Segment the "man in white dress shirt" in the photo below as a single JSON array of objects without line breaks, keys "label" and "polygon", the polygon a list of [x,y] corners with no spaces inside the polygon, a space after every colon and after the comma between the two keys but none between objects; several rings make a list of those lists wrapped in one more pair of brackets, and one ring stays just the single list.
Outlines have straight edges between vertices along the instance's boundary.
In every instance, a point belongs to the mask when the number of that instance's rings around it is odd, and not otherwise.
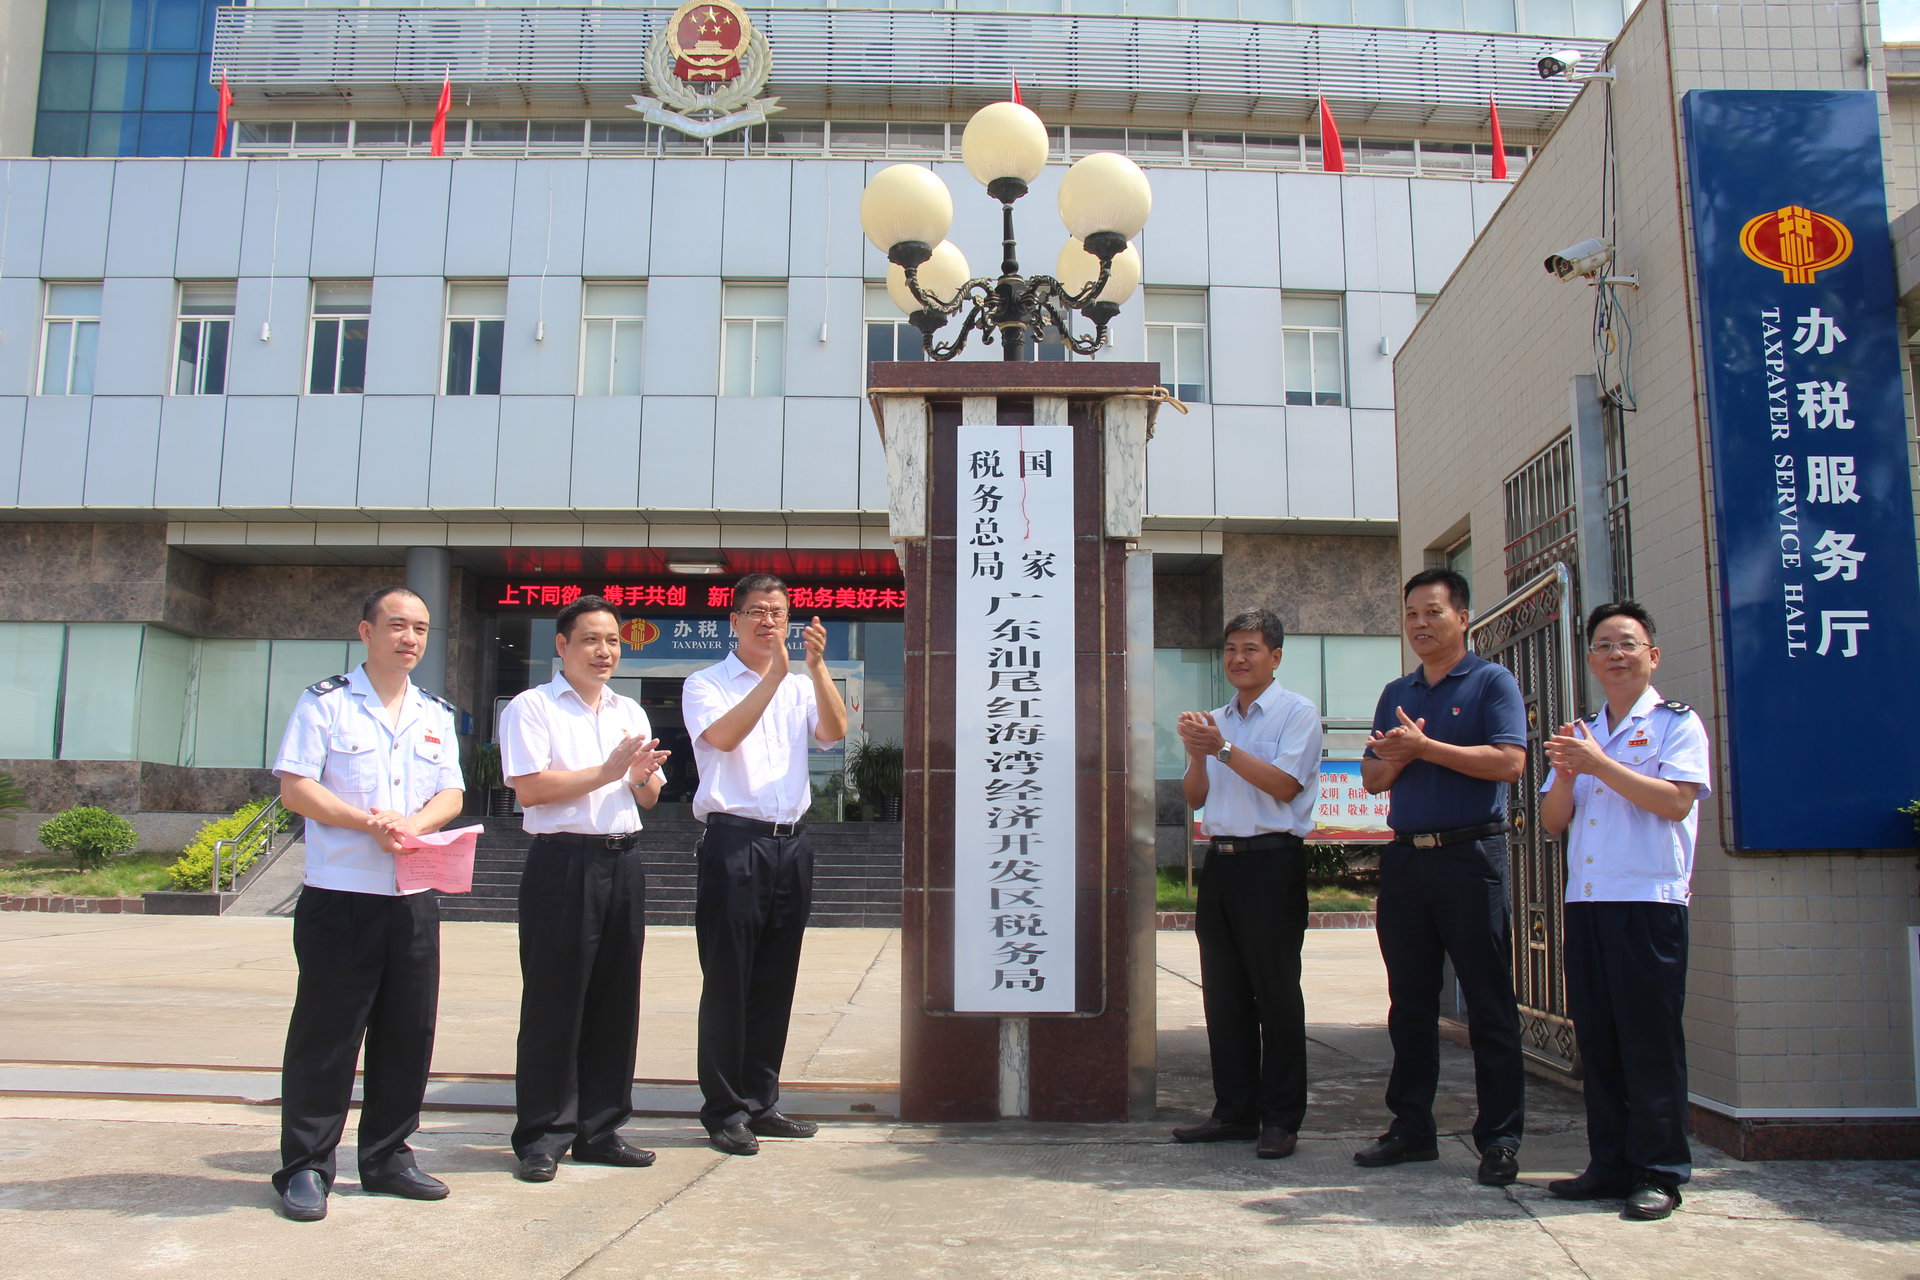
[{"label": "man in white dress shirt", "polygon": [[738,647],[726,659],[685,679],[682,709],[701,777],[692,808],[707,827],[698,850],[696,936],[704,979],[698,1022],[698,1073],[704,1099],[701,1117],[714,1148],[734,1156],[755,1154],[760,1136],[809,1137],[818,1126],[783,1115],[775,1107],[804,929],[811,906],[812,854],[801,819],[812,803],[806,751],[839,741],[846,733],[846,710],[825,665],[826,630],[817,616],[802,632],[806,675],[791,673],[788,646],[789,596],[781,578],[753,573],[736,585],[731,623]]},{"label": "man in white dress shirt", "polygon": [[663,787],[660,769],[666,759],[639,704],[607,688],[621,658],[620,622],[607,600],[584,595],[559,613],[555,639],[562,670],[552,681],[516,696],[499,723],[503,770],[523,806],[523,827],[531,837],[519,894],[519,941],[523,989],[516,1067],[517,1122],[511,1139],[523,1182],[552,1181],[560,1154],[569,1151],[577,1162],[645,1168],[656,1156],[625,1142],[617,1130],[629,1117],[636,1050],[645,907],[645,868],[636,846],[640,808],[653,808]]},{"label": "man in white dress shirt", "polygon": [[447,1185],[419,1171],[407,1139],[418,1127],[433,1046],[439,977],[439,911],[432,891],[400,892],[394,864],[404,838],[437,830],[459,813],[464,796],[452,705],[415,687],[409,678],[429,640],[429,614],[422,599],[397,585],[369,595],[357,630],[367,655],[359,669],[309,685],[297,702],[274,764],[285,808],[306,817],[304,882],[294,913],[293,944],[300,974],[285,1045],[280,1169],[272,1178],[287,1218],[311,1222],[325,1217],[362,1042],[366,1048],[357,1162],[363,1191],[433,1201],[448,1195]]}]

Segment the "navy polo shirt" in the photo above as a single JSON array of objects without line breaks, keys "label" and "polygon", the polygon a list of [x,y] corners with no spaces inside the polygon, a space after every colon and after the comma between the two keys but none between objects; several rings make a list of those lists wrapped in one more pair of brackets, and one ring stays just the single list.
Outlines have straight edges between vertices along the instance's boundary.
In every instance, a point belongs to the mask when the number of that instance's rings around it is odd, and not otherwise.
[{"label": "navy polo shirt", "polygon": [[[1425,719],[1424,733],[1438,741],[1463,746],[1527,743],[1524,702],[1515,678],[1507,669],[1469,652],[1437,685],[1429,686],[1421,666],[1384,687],[1372,726],[1382,734],[1400,725],[1395,708],[1404,708],[1409,719]],[[1507,783],[1475,778],[1424,760],[1409,762],[1390,791],[1389,825],[1397,832],[1412,833],[1459,829],[1505,819]]]}]

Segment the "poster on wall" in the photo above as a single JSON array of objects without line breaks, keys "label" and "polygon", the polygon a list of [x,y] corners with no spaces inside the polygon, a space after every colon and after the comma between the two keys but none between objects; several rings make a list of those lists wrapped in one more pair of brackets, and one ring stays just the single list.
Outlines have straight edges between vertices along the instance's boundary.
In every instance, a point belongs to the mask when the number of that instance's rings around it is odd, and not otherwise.
[{"label": "poster on wall", "polygon": [[[1694,267],[1700,295],[1727,694],[1730,846],[1737,849],[1885,849],[1911,846],[1910,820],[1895,810],[1914,796],[1920,761],[1909,726],[1911,638],[1920,631],[1920,567],[1917,563],[1894,270],[1886,212],[1878,98],[1870,91],[1695,91],[1684,97]],[[1870,744],[1842,770],[1810,771],[1839,743]]]},{"label": "poster on wall", "polygon": [[1076,819],[1072,436],[1067,426],[961,426],[957,453],[955,647],[954,1009],[963,1012],[1018,1014],[1072,1012],[1075,1006]]}]

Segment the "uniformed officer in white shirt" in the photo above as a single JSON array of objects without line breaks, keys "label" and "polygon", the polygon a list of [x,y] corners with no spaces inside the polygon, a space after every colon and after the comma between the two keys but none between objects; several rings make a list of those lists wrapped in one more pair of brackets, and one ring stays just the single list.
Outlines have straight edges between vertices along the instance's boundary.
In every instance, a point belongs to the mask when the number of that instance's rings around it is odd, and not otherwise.
[{"label": "uniformed officer in white shirt", "polygon": [[306,818],[304,883],[294,914],[293,941],[300,974],[285,1046],[280,1170],[272,1178],[287,1217],[305,1222],[324,1218],[363,1039],[367,1048],[357,1161],[363,1190],[425,1200],[445,1198],[446,1184],[420,1172],[406,1140],[418,1127],[434,1039],[439,973],[439,912],[432,891],[399,892],[394,866],[402,838],[437,830],[460,812],[464,795],[452,705],[415,687],[408,678],[428,644],[429,616],[423,600],[405,587],[388,587],[367,598],[358,630],[367,658],[356,671],[312,684],[298,699],[274,765],[285,807]]},{"label": "uniformed officer in white shirt", "polygon": [[791,673],[788,647],[789,599],[785,583],[773,575],[753,574],[736,584],[731,622],[738,648],[724,660],[685,679],[681,707],[700,773],[693,814],[708,825],[698,851],[696,934],[703,975],[697,1053],[703,1121],[713,1147],[731,1155],[754,1155],[760,1136],[809,1137],[818,1127],[777,1111],[779,1070],[785,1046],[804,930],[811,906],[812,854],[801,820],[812,802],[806,751],[838,742],[846,734],[846,710],[825,666],[826,630],[817,617],[802,631],[806,674]]},{"label": "uniformed officer in white shirt", "polygon": [[1640,604],[1624,601],[1596,607],[1587,621],[1588,665],[1606,693],[1606,705],[1587,721],[1563,726],[1546,744],[1553,769],[1542,788],[1541,823],[1551,833],[1565,832],[1568,867],[1564,943],[1569,1007],[1583,1064],[1590,1158],[1582,1175],[1548,1184],[1554,1195],[1573,1200],[1624,1198],[1629,1218],[1665,1219],[1681,1201],[1679,1186],[1691,1177],[1683,1013],[1688,949],[1688,907],[1699,798],[1711,790],[1707,735],[1700,718],[1682,703],[1661,700],[1650,679],[1660,660],[1652,619]]},{"label": "uniformed officer in white shirt", "polygon": [[523,988],[516,1066],[517,1121],[512,1137],[521,1181],[551,1182],[560,1155],[570,1150],[575,1161],[626,1167],[651,1166],[655,1153],[627,1144],[617,1131],[631,1116],[645,914],[645,867],[636,845],[640,810],[658,803],[667,751],[660,750],[641,705],[607,688],[621,659],[620,620],[605,598],[584,595],[558,614],[555,643],[562,670],[549,682],[518,695],[503,712],[499,726],[503,771],[523,807],[523,828],[531,837],[519,894],[519,943]]},{"label": "uniformed officer in white shirt", "polygon": [[1307,1102],[1305,1013],[1301,985],[1301,949],[1307,922],[1306,855],[1302,839],[1313,831],[1323,730],[1315,704],[1277,682],[1285,631],[1278,617],[1266,609],[1238,613],[1226,625],[1223,647],[1224,674],[1237,695],[1215,712],[1183,712],[1176,728],[1189,759],[1181,785],[1189,808],[1204,809],[1203,830],[1211,842],[1200,880],[1196,926],[1216,1105],[1205,1123],[1172,1131],[1178,1142],[1253,1141],[1259,1158],[1284,1158],[1293,1152]]}]

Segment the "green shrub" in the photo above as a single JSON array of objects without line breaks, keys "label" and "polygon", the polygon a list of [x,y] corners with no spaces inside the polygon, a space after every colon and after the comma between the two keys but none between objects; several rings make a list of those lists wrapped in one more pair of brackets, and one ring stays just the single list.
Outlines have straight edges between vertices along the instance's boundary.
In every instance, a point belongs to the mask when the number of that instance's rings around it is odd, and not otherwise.
[{"label": "green shrub", "polygon": [[[250,802],[229,816],[206,823],[168,871],[172,887],[178,891],[212,891],[214,845],[218,842],[236,839],[247,825],[272,801],[270,797]],[[291,817],[283,811],[273,822],[262,824],[242,843],[223,851],[220,869],[220,890],[231,890],[238,876],[245,872],[268,846],[275,834],[286,829]]]},{"label": "green shrub", "polygon": [[103,809],[92,806],[75,806],[55,815],[42,824],[37,832],[40,843],[48,849],[71,854],[80,868],[86,870],[102,867],[112,855],[131,851],[137,846],[138,838],[134,828],[123,819]]}]

